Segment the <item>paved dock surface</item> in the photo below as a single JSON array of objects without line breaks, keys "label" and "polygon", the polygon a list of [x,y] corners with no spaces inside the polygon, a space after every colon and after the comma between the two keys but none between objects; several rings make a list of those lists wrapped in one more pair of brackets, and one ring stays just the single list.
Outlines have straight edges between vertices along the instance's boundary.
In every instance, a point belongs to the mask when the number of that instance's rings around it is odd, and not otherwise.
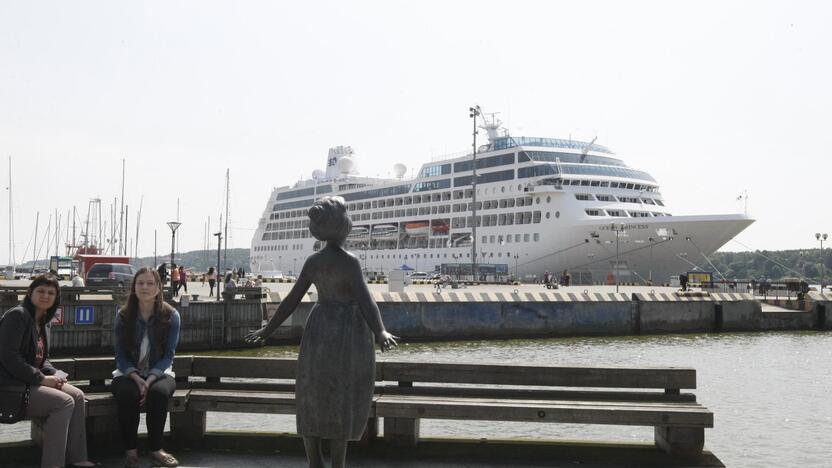
[{"label": "paved dock surface", "polygon": [[[475,461],[421,460],[410,461],[399,459],[369,459],[364,457],[348,455],[347,466],[351,468],[502,468],[514,467],[535,468],[541,467],[560,468],[579,466],[583,468],[603,468],[642,466],[646,465],[634,465],[630,462],[586,463],[579,460],[536,462],[524,462],[516,460],[497,462]],[[307,468],[306,457],[300,455],[286,454],[206,452],[178,451],[174,453],[180,461],[180,468],[221,468],[225,467],[242,468]],[[94,459],[108,468],[122,468],[124,459],[118,457],[110,457],[105,459]],[[0,460],[0,468],[39,468],[39,463],[22,464],[18,463],[6,464]],[[153,466],[147,457],[143,456],[140,463],[143,468]],[[675,467],[696,466],[725,466],[721,464],[715,465],[688,465],[684,464],[670,465]],[[667,465],[651,465],[655,466],[669,466]]]},{"label": "paved dock surface", "polygon": [[[546,467],[561,468],[578,466],[588,468],[659,467],[722,467],[726,466],[708,450],[693,459],[670,457],[649,444],[556,442],[552,441],[511,441],[460,439],[422,439],[416,448],[394,447],[383,444],[364,445],[356,442],[351,444],[347,457],[347,466],[354,468],[499,468],[518,467],[529,468]],[[182,468],[257,468],[272,467],[303,468],[308,467],[299,437],[240,432],[210,433],[204,442],[204,447],[211,447],[213,451],[205,449],[176,449],[171,451],[179,460]],[[31,441],[6,444],[0,452],[0,468],[38,468],[39,450]],[[123,455],[111,450],[93,450],[92,459],[112,468],[123,466]],[[140,450],[142,467],[153,467],[145,452]]]}]

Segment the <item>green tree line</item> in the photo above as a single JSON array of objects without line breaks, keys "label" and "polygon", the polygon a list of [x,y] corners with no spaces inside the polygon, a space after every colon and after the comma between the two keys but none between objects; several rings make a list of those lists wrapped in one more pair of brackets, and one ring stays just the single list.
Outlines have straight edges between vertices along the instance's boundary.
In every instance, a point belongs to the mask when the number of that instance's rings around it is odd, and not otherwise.
[{"label": "green tree line", "polygon": [[[822,271],[825,271],[825,280],[829,281],[832,270],[832,255],[827,248],[823,248],[823,260],[819,249],[786,250],[778,251],[758,250],[751,252],[717,252],[708,257],[714,265],[727,279],[757,279],[764,277],[774,280],[790,277],[795,278],[803,278],[812,283],[819,283]],[[706,271],[714,269],[703,259],[697,263]]]}]

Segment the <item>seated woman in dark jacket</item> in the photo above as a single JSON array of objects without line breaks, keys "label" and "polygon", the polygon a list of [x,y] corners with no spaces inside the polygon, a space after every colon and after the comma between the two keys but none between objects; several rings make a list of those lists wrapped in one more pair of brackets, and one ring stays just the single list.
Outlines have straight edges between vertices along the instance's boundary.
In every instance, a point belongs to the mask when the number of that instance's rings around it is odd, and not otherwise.
[{"label": "seated woman in dark jacket", "polygon": [[157,270],[143,267],[135,274],[127,304],[116,315],[114,333],[114,344],[117,369],[113,373],[112,390],[117,403],[119,424],[126,451],[126,468],[139,467],[137,452],[137,435],[141,407],[145,406],[147,411],[148,446],[154,466],[174,467],[178,465],[177,459],[162,449],[162,437],[167,416],[168,403],[176,388],[172,366],[179,338],[180,316],[174,308],[163,301],[161,280]]},{"label": "seated woman in dark jacket", "polygon": [[41,466],[45,468],[64,467],[68,461],[70,466],[96,466],[88,460],[85,427],[85,399],[82,391],[67,383],[66,374],[56,370],[49,362],[49,323],[54,316],[59,304],[60,287],[56,278],[51,273],[36,277],[30,284],[22,304],[6,311],[0,319],[0,386],[20,386],[22,392],[27,384],[31,387],[27,413],[28,418],[43,419],[44,441],[42,451]]}]

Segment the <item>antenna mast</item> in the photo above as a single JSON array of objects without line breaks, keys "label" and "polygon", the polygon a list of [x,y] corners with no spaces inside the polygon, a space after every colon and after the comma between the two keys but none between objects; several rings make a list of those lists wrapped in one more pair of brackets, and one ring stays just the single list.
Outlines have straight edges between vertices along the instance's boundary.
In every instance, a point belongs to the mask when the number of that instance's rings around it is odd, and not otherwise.
[{"label": "antenna mast", "polygon": [[225,231],[224,236],[226,241],[224,248],[223,262],[227,265],[227,250],[229,241],[228,228],[228,219],[230,218],[229,207],[230,180],[230,169],[227,168],[226,177],[226,214],[224,230]]},{"label": "antenna mast", "polygon": [[7,189],[9,193],[9,264],[14,268],[15,264],[14,243],[13,201],[12,198],[12,161],[11,156],[8,157],[9,165],[9,180]]}]

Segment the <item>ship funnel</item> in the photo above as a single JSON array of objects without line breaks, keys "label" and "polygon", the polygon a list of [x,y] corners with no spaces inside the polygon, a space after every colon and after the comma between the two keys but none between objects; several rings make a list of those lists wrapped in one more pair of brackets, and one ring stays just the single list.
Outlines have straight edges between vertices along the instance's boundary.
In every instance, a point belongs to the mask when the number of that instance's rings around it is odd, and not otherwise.
[{"label": "ship funnel", "polygon": [[[347,146],[338,146],[329,149],[326,167],[326,178],[333,179],[343,174],[349,173],[354,167],[354,161],[351,159],[354,153],[351,147]],[[347,158],[349,162],[345,162],[342,166],[340,162],[342,158]]]}]

